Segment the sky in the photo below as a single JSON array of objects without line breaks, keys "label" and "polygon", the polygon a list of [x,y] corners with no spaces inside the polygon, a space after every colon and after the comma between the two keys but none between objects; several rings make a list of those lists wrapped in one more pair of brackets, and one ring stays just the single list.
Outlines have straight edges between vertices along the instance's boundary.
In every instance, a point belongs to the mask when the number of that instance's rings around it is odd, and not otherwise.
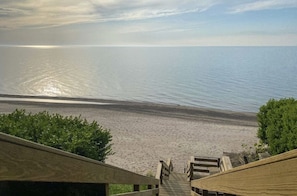
[{"label": "sky", "polygon": [[92,45],[115,46],[297,46],[297,0],[0,0],[0,45]]}]

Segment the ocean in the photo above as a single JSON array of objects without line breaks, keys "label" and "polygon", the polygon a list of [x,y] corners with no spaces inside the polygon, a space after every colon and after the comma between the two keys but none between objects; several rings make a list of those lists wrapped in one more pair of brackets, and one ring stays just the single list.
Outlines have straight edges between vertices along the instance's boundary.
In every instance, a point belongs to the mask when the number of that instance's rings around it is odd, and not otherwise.
[{"label": "ocean", "polygon": [[169,104],[236,111],[257,112],[260,106],[264,104],[271,98],[297,97],[297,47],[107,47],[85,46],[46,46],[42,47],[16,46],[0,46],[0,94],[64,97],[91,98]]}]

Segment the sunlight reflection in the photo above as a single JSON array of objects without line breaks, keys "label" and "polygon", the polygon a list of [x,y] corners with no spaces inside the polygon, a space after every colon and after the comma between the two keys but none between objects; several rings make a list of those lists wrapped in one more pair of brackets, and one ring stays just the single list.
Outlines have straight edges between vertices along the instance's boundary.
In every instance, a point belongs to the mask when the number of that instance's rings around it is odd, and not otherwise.
[{"label": "sunlight reflection", "polygon": [[45,49],[57,48],[61,46],[55,45],[20,45],[16,47],[32,48]]},{"label": "sunlight reflection", "polygon": [[53,84],[55,83],[50,83],[52,82],[48,83],[44,86],[43,87],[42,91],[44,95],[51,96],[61,96],[63,94],[61,88],[58,87],[60,86]]}]

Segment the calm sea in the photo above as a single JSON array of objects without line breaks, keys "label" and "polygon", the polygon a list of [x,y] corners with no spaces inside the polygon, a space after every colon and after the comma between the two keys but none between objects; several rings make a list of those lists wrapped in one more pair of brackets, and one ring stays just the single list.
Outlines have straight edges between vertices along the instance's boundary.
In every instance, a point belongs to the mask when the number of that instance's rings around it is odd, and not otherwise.
[{"label": "calm sea", "polygon": [[267,102],[270,98],[297,97],[297,47],[42,47],[14,47],[0,46],[0,94],[37,95],[96,98],[104,99],[173,104],[240,111],[257,112],[259,107]]}]

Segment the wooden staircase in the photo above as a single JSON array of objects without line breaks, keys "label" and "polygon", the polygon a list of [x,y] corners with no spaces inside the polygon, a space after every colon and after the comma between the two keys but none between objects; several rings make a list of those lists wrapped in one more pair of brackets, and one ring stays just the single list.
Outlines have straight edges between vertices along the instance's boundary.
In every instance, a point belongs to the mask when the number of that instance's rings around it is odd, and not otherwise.
[{"label": "wooden staircase", "polygon": [[171,159],[168,159],[166,162],[161,160],[158,165],[157,173],[156,178],[160,180],[159,189],[159,196],[190,196],[192,191],[191,190],[191,186],[190,184],[192,179],[198,179],[212,174],[220,172],[220,158],[195,156],[191,156],[186,170],[182,173],[173,172],[173,165]]},{"label": "wooden staircase", "polygon": [[173,165],[171,159],[168,159],[167,162],[161,160],[158,165],[156,177],[156,179],[159,179],[159,196],[190,196],[191,194],[191,188],[190,183],[187,179],[187,174],[185,173],[181,173],[173,172]]},{"label": "wooden staircase", "polygon": [[220,158],[210,157],[195,156],[191,156],[190,159],[190,161],[188,161],[186,172],[188,176],[188,179],[186,180],[190,181],[194,179],[197,179],[214,174],[220,172]]},{"label": "wooden staircase", "polygon": [[[41,190],[49,195],[46,191],[51,190],[52,195],[66,195],[73,194],[73,186],[77,192],[81,191],[85,195],[95,195],[90,193],[86,194],[85,192],[93,188],[97,195],[109,195],[109,184],[129,184],[133,185],[133,193],[118,194],[122,196],[154,196],[158,195],[162,196],[173,195],[185,196],[214,195],[296,195],[297,191],[297,149],[234,168],[233,169],[229,157],[225,156],[216,159],[201,157],[193,157],[188,163],[188,167],[185,174],[173,172],[173,166],[170,158],[166,163],[163,161],[159,161],[156,178],[147,177],[84,157],[41,145],[22,139],[2,133],[0,133],[0,195],[21,195],[24,193],[35,193],[30,195],[40,195]],[[194,173],[201,173],[208,176],[197,179],[192,179]],[[213,174],[213,169],[217,169],[218,165],[222,173]],[[139,191],[141,185],[148,186],[147,190]],[[187,181],[189,177],[191,182]]]},{"label": "wooden staircase", "polygon": [[159,196],[189,196],[191,195],[191,191],[190,182],[187,181],[187,177],[185,173],[179,173],[171,172],[168,180],[163,180],[163,182],[159,187]]}]

